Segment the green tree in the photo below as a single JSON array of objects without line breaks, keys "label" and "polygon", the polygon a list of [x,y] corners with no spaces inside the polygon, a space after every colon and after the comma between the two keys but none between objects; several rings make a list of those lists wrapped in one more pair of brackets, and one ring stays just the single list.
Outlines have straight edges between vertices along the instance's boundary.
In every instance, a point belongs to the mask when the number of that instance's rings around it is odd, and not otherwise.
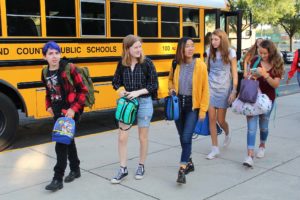
[{"label": "green tree", "polygon": [[296,32],[300,31],[300,0],[229,0],[228,2],[231,10],[241,9],[246,10],[250,10],[253,17],[253,21],[252,25],[255,26],[258,24],[265,24],[278,25],[282,26],[290,38],[290,50],[292,50],[292,39]]},{"label": "green tree", "polygon": [[246,0],[251,11],[254,19],[256,23],[265,24],[277,24],[279,20],[288,14],[295,14],[295,0]]},{"label": "green tree", "polygon": [[[243,31],[247,29],[251,26],[251,24],[249,20],[250,18],[249,19],[250,13],[250,9],[247,0],[228,0],[228,4],[230,9],[230,11],[243,10],[243,14],[242,31]],[[229,21],[229,25],[231,26],[232,30],[236,31],[236,21],[234,17],[233,21]]]},{"label": "green tree", "polygon": [[300,31],[300,1],[298,0],[296,0],[293,5],[296,12],[286,14],[278,20],[278,24],[283,27],[283,28],[288,35],[289,35],[290,43],[290,51],[294,50],[293,49],[293,38],[296,33]]}]

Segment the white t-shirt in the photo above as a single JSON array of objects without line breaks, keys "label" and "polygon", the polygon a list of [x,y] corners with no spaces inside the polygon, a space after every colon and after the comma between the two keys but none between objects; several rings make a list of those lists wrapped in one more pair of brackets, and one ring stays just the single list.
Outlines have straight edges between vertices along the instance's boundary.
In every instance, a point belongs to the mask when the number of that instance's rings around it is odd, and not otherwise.
[{"label": "white t-shirt", "polygon": [[[229,49],[229,57],[231,61],[232,59],[238,57],[236,55],[236,51],[234,49],[230,48]],[[221,54],[218,50],[216,53],[216,58],[221,58]],[[210,49],[210,48],[206,50],[207,58],[209,57]]]}]

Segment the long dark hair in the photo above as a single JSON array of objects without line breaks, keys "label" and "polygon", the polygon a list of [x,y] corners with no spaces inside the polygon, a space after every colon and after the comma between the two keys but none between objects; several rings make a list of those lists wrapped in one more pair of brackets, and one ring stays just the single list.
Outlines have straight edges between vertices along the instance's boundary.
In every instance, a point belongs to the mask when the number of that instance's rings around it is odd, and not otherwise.
[{"label": "long dark hair", "polygon": [[176,56],[175,54],[175,59],[178,64],[185,63],[186,63],[185,52],[185,46],[188,40],[192,40],[190,41],[195,42],[191,39],[193,38],[188,37],[184,37],[180,39],[179,40],[177,45]]},{"label": "long dark hair", "polygon": [[282,58],[275,45],[272,41],[268,40],[264,40],[260,43],[260,47],[267,50],[269,54],[268,59],[268,61],[274,69],[274,75],[281,76],[284,74],[284,63]]}]

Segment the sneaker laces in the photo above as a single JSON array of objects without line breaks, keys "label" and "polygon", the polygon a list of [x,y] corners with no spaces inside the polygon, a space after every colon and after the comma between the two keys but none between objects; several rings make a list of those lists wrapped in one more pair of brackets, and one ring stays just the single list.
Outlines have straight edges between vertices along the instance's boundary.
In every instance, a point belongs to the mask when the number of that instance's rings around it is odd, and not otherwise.
[{"label": "sneaker laces", "polygon": [[139,165],[136,172],[136,175],[143,175],[144,167],[141,165]]},{"label": "sneaker laces", "polygon": [[125,168],[123,171],[121,167],[118,171],[118,173],[114,178],[114,179],[119,180],[122,178],[123,174],[125,174]]}]

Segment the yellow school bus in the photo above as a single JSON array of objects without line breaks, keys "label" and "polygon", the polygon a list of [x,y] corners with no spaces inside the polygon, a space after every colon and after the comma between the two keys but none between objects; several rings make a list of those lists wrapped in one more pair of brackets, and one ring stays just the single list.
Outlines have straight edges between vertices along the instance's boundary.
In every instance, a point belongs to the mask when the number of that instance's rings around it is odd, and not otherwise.
[{"label": "yellow school bus", "polygon": [[[79,66],[88,66],[95,88],[100,93],[95,93],[96,102],[92,109],[85,108],[85,112],[111,109],[115,107],[116,94],[111,85],[111,81],[122,50],[122,38],[130,33],[143,37],[143,48],[146,55],[152,59],[158,72],[159,80],[159,98],[165,97],[167,93],[167,82],[170,65],[175,53],[178,39],[184,36],[193,37],[195,44],[197,56],[201,57],[204,51],[204,37],[206,33],[220,27],[225,29],[229,28],[226,24],[227,10],[226,1],[222,0],[207,1],[203,0],[188,0],[184,1],[172,0],[145,0],[141,1],[133,0],[26,0],[0,0],[0,151],[8,146],[15,136],[19,121],[18,112],[24,112],[27,117],[39,118],[50,117],[45,109],[45,90],[41,80],[41,69],[45,62],[42,55],[42,45],[50,40],[56,41],[61,47],[62,56],[66,57]],[[239,13],[228,16],[240,17]]]}]

